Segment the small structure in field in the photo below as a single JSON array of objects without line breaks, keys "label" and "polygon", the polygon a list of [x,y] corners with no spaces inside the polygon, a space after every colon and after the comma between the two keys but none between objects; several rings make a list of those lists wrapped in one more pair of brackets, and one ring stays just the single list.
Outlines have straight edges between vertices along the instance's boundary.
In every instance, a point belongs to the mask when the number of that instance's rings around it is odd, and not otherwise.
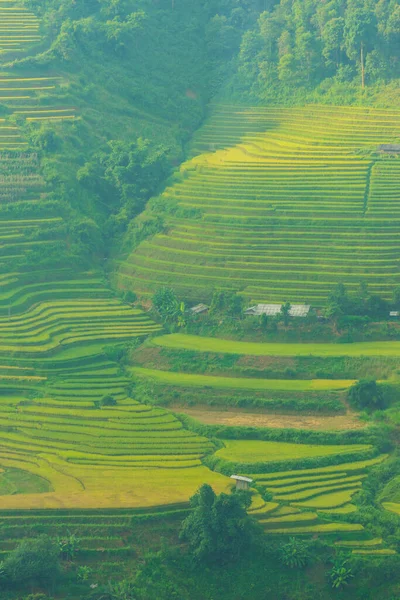
[{"label": "small structure in field", "polygon": [[392,318],[398,318],[400,315],[400,311],[390,311],[389,316]]},{"label": "small structure in field", "polygon": [[289,315],[292,317],[305,317],[309,314],[311,307],[310,305],[296,304],[292,304],[291,307],[289,311]]},{"label": "small structure in field", "polygon": [[195,315],[204,314],[208,312],[209,308],[210,307],[206,305],[201,303],[191,308],[190,309],[191,313]]},{"label": "small structure in field", "polygon": [[[282,304],[259,304],[245,310],[244,314],[247,315],[260,316],[264,314],[268,316],[275,316],[281,314]],[[289,311],[289,316],[294,317],[305,317],[309,314],[311,307],[310,305],[296,304],[292,304]]]},{"label": "small structure in field", "polygon": [[253,481],[252,479],[244,476],[236,475],[232,475],[230,478],[236,481],[236,489],[241,490],[247,490],[249,489],[250,485]]},{"label": "small structure in field", "polygon": [[385,153],[396,154],[400,154],[400,144],[381,144],[378,148],[379,151]]},{"label": "small structure in field", "polygon": [[261,316],[263,314],[270,316],[274,316],[280,314],[281,310],[281,304],[257,304],[257,305],[250,307],[246,310],[244,312],[245,315]]}]

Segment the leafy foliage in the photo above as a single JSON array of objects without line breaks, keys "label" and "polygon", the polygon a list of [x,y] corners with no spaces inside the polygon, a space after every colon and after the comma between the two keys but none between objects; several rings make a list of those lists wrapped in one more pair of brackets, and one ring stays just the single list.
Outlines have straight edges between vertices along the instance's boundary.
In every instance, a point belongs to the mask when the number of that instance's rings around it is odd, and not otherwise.
[{"label": "leafy foliage", "polygon": [[238,82],[247,84],[255,95],[265,98],[274,96],[274,100],[288,90],[309,89],[325,81],[327,84],[357,81],[363,87],[368,83],[387,80],[400,74],[395,48],[400,39],[400,12],[397,0],[384,0],[377,2],[370,0],[340,0],[333,2],[321,2],[317,0],[281,0],[273,3],[259,16],[257,24],[243,36],[240,53]]},{"label": "leafy foliage", "polygon": [[374,379],[365,379],[357,382],[349,389],[348,395],[348,399],[351,405],[360,410],[366,409],[373,410],[381,409],[385,408],[385,398],[381,387]]},{"label": "leafy foliage", "polygon": [[59,549],[56,543],[52,541],[49,537],[43,535],[36,539],[27,539],[21,542],[19,546],[8,555],[4,562],[4,572],[7,580],[12,583],[31,582],[37,581],[42,582],[52,581],[58,576],[60,567],[59,562]]},{"label": "leafy foliage", "polygon": [[193,511],[184,521],[181,532],[181,538],[189,543],[190,549],[194,560],[220,564],[237,560],[250,545],[256,530],[252,520],[247,514],[242,504],[240,495],[228,495],[223,493],[218,496],[208,484],[204,484],[190,500]]},{"label": "leafy foliage", "polygon": [[173,289],[167,287],[159,288],[153,297],[153,305],[155,309],[161,317],[165,322],[170,322],[176,319],[180,311],[180,305],[178,301],[177,297]]},{"label": "leafy foliage", "polygon": [[301,539],[291,537],[288,543],[281,545],[281,560],[283,564],[291,568],[300,568],[305,567],[310,557],[310,554],[307,542]]},{"label": "leafy foliage", "polygon": [[339,559],[334,565],[329,574],[331,582],[333,588],[338,589],[342,588],[349,584],[350,581],[354,576],[351,569],[347,566],[348,562],[347,560]]}]

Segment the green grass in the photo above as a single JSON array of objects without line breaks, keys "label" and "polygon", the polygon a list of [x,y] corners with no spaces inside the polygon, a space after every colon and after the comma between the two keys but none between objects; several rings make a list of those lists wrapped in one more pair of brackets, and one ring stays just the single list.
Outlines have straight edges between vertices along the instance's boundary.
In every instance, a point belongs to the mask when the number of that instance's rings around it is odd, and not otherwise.
[{"label": "green grass", "polygon": [[281,460],[281,461],[314,457],[320,457],[338,455],[367,450],[372,446],[362,444],[346,445],[325,445],[299,444],[279,442],[246,440],[224,440],[225,447],[220,449],[216,452],[216,456],[227,460],[241,462],[267,462]]},{"label": "green grass", "polygon": [[299,356],[338,357],[347,356],[351,357],[374,356],[400,356],[400,342],[365,342],[344,344],[324,343],[264,343],[236,341],[182,334],[172,334],[153,338],[152,343],[162,347],[203,352],[214,352],[231,354],[261,356]]},{"label": "green grass", "polygon": [[17,494],[44,493],[52,490],[50,483],[41,477],[22,470],[14,469],[8,469],[0,475],[0,495]]},{"label": "green grass", "polygon": [[134,376],[150,379],[162,384],[189,387],[207,387],[258,390],[283,390],[292,391],[339,390],[349,388],[354,382],[354,380],[295,380],[273,379],[238,378],[179,373],[136,367],[129,368]]},{"label": "green grass", "polygon": [[400,515],[400,503],[390,502],[383,502],[382,505],[385,509],[398,515]]}]

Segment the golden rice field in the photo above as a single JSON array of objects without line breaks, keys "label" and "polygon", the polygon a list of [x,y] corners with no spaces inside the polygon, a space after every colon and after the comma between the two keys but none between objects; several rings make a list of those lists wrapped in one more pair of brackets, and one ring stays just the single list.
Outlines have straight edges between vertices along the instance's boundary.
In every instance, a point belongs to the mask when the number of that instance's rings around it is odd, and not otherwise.
[{"label": "golden rice field", "polygon": [[[217,104],[211,107],[209,119],[193,138],[191,158],[182,165],[173,182],[161,195],[161,200],[170,209],[166,216],[167,226],[164,231],[143,242],[123,261],[117,264],[119,286],[147,295],[162,285],[170,285],[183,297],[199,302],[208,300],[215,288],[236,290],[249,301],[268,302],[295,301],[323,305],[333,287],[340,281],[355,291],[361,280],[368,284],[370,290],[390,299],[394,287],[400,283],[398,229],[400,221],[400,195],[397,184],[400,162],[394,157],[383,157],[376,151],[379,144],[397,141],[400,124],[400,110],[312,105],[294,108],[250,107]],[[182,210],[174,217],[173,206]]]}]

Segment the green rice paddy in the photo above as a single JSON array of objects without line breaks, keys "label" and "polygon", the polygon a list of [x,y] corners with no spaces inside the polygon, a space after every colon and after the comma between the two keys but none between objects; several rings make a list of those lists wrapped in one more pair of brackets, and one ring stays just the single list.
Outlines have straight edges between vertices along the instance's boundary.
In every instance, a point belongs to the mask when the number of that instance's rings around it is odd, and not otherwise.
[{"label": "green rice paddy", "polygon": [[354,382],[354,380],[330,380],[326,379],[306,380],[264,379],[211,376],[203,375],[180,373],[135,367],[131,367],[131,371],[135,377],[150,379],[163,384],[176,386],[191,387],[226,388],[238,389],[261,390],[285,390],[289,391],[326,390],[339,390],[349,388]]},{"label": "green rice paddy", "polygon": [[372,356],[400,356],[400,342],[395,341],[365,342],[343,344],[327,343],[265,343],[237,341],[183,334],[171,334],[153,338],[151,343],[167,348],[188,350],[202,352],[213,352],[261,356],[325,356],[334,357],[349,356],[353,357]]},{"label": "green rice paddy", "polygon": [[[247,474],[254,479],[258,490],[267,490],[272,496],[272,501],[263,506],[258,506],[252,513],[262,526],[267,535],[335,535],[339,537],[335,542],[337,546],[352,550],[356,553],[366,551],[375,554],[389,555],[395,553],[391,548],[382,548],[383,538],[371,538],[362,526],[356,523],[337,522],[334,515],[346,515],[358,509],[350,502],[355,493],[361,489],[363,479],[366,477],[370,468],[386,459],[386,454],[366,461],[360,460],[327,467],[258,474]],[[238,442],[226,441],[227,448]],[[288,446],[304,446],[289,443]],[[319,452],[315,446],[312,452]],[[340,538],[341,534],[345,534],[344,539]],[[267,441],[259,444],[269,444]],[[259,459],[263,454],[257,454]]]},{"label": "green rice paddy", "polygon": [[359,444],[347,445],[315,445],[253,440],[224,440],[224,448],[218,449],[215,456],[231,461],[247,463],[281,461],[314,457],[320,457],[337,455],[367,450],[372,446]]}]

